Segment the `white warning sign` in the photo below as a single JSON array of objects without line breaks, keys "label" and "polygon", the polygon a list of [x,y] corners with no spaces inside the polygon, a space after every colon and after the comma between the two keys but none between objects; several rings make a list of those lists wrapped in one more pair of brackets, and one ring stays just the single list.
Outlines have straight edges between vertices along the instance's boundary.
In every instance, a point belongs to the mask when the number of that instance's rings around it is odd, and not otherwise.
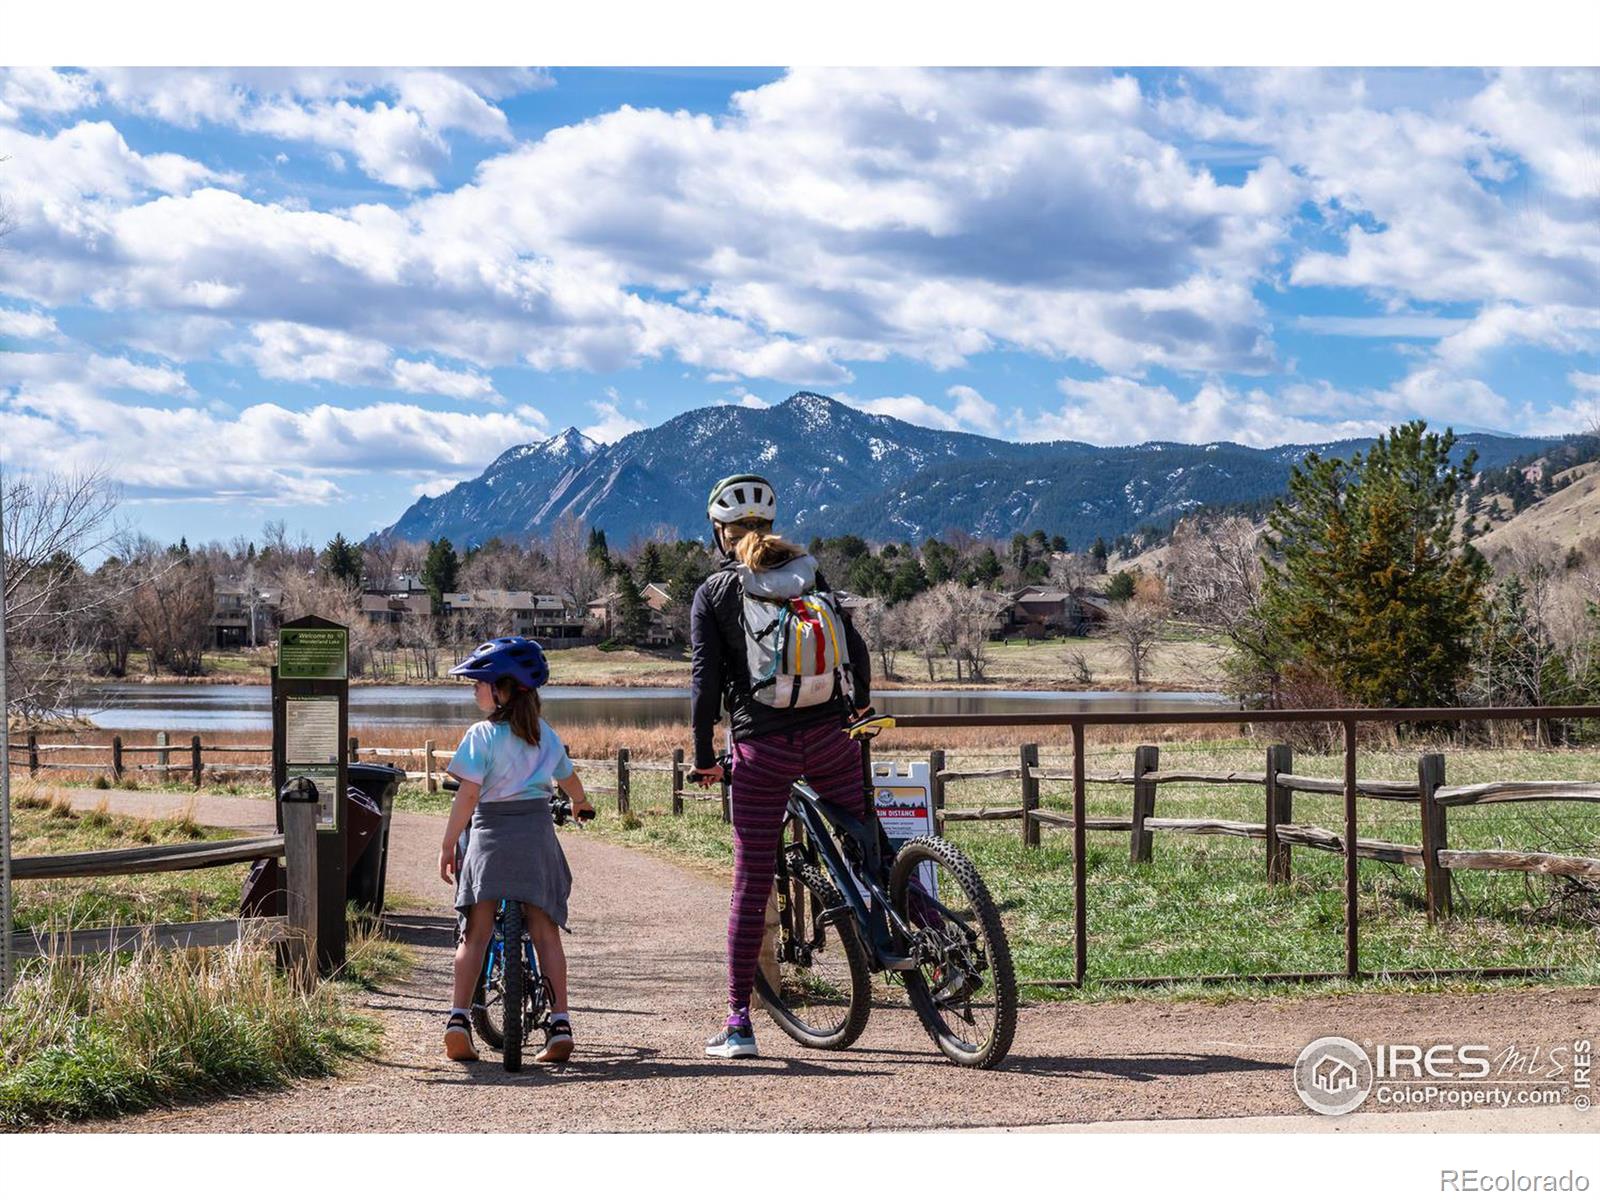
[{"label": "white warning sign", "polygon": [[[896,849],[913,837],[932,834],[935,828],[930,796],[928,762],[907,762],[873,761],[872,772],[876,813],[889,841]],[[919,870],[923,886],[932,894],[937,894],[937,877],[932,863],[924,863]]]}]

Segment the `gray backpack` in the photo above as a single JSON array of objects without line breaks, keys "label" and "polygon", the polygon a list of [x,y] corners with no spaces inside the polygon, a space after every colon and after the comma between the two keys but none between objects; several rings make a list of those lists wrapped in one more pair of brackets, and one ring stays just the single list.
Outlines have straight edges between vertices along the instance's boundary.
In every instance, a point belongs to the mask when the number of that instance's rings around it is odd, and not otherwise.
[{"label": "gray backpack", "polygon": [[770,570],[755,572],[741,564],[734,567],[743,595],[741,616],[753,699],[767,706],[781,709],[810,707],[826,703],[849,690],[849,658],[843,620],[835,596],[816,587],[814,560],[807,554]]}]

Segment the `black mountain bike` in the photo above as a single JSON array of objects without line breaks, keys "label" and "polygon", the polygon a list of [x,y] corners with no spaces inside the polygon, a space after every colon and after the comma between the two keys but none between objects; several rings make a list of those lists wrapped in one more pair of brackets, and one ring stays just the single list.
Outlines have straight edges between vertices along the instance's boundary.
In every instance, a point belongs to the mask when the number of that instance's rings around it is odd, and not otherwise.
[{"label": "black mountain bike", "polygon": [[[794,1040],[813,1049],[843,1049],[858,1040],[870,1017],[872,972],[899,972],[914,1011],[941,1052],[957,1065],[988,1069],[1005,1059],[1016,1031],[1017,993],[1009,943],[996,906],[969,856],[940,836],[917,836],[894,850],[883,832],[873,805],[870,756],[862,746],[867,818],[861,822],[802,783],[793,785],[776,872],[779,925],[776,938],[777,982],[758,971],[756,989],[775,1022]],[[868,716],[850,726],[851,735],[866,740],[893,720]],[[929,866],[937,875],[938,899],[923,884]]]},{"label": "black mountain bike", "polygon": [[[502,900],[496,906],[495,921],[471,1007],[472,1026],[489,1046],[502,1052],[503,1066],[509,1072],[521,1071],[524,1047],[545,1029],[555,1004],[551,983],[540,969],[536,949],[526,930],[522,905]],[[564,796],[551,802],[552,821],[559,827],[572,818],[571,801]],[[451,777],[444,784],[446,790],[458,790],[458,782]]]}]

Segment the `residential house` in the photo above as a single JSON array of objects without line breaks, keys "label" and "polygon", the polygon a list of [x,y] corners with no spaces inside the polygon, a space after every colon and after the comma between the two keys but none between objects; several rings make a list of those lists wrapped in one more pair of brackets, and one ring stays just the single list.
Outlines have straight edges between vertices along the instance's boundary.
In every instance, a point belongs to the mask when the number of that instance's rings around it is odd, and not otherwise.
[{"label": "residential house", "polygon": [[442,594],[441,613],[445,616],[459,616],[482,625],[486,629],[491,626],[502,631],[499,636],[522,636],[536,639],[549,647],[584,640],[584,619],[571,611],[563,598],[557,595],[499,589],[485,589],[475,592],[455,592]]},{"label": "residential house", "polygon": [[1104,595],[1082,591],[1075,592],[1044,585],[1031,585],[1007,598],[1002,633],[1006,637],[1040,638],[1066,636],[1085,636],[1104,623],[1109,614],[1109,602]]},{"label": "residential house", "polygon": [[425,590],[393,589],[364,591],[361,598],[361,610],[364,617],[373,625],[390,626],[401,623],[409,618],[426,619],[433,614],[431,595]]},{"label": "residential house", "polygon": [[208,639],[213,649],[228,649],[266,644],[277,624],[282,590],[249,585],[242,581],[218,580],[214,587],[214,608],[208,623]]}]

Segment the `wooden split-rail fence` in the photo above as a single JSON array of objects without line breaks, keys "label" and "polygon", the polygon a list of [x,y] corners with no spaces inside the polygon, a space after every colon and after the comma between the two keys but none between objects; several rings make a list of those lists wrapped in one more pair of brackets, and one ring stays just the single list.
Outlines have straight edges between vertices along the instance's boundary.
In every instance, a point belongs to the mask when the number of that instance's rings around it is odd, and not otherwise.
[{"label": "wooden split-rail fence", "polygon": [[286,901],[284,917],[262,917],[85,929],[20,931],[10,934],[14,957],[81,955],[142,948],[183,949],[228,945],[242,938],[275,944],[294,976],[308,982],[315,974],[318,907],[316,805],[300,803],[284,803],[282,833],[217,841],[196,841],[45,856],[18,857],[11,862],[14,881],[85,878],[195,870],[272,858],[282,859]]},{"label": "wooden split-rail fence", "polygon": [[[1129,833],[1131,862],[1151,862],[1155,832],[1238,837],[1263,841],[1266,881],[1276,884],[1292,880],[1292,848],[1300,846],[1344,855],[1346,839],[1338,832],[1294,822],[1294,794],[1344,795],[1343,780],[1295,774],[1291,746],[1268,746],[1262,772],[1161,771],[1159,746],[1137,746],[1129,772],[1084,773],[1085,784],[1120,785],[1132,789],[1127,817],[1085,817],[1085,830]],[[1557,801],[1600,802],[1600,783],[1585,781],[1496,782],[1446,786],[1446,759],[1442,753],[1419,756],[1417,780],[1356,780],[1357,796],[1417,806],[1421,841],[1415,845],[1356,838],[1355,857],[1419,868],[1423,874],[1429,920],[1451,912],[1451,871],[1462,869],[1516,871],[1578,877],[1600,877],[1600,859],[1520,850],[1450,848],[1447,815],[1452,808],[1478,804]],[[1037,744],[1024,744],[1015,767],[946,770],[944,751],[930,752],[931,801],[941,822],[1016,821],[1024,845],[1039,846],[1043,828],[1074,828],[1072,813],[1041,807],[1041,784],[1073,781],[1072,771],[1041,766]],[[1261,788],[1263,820],[1256,822],[1201,817],[1181,818],[1158,816],[1159,787],[1178,784]],[[949,809],[945,792],[950,783],[971,780],[1017,780],[1020,802],[1015,806]]]},{"label": "wooden split-rail fence", "polygon": [[[1268,746],[1261,772],[1161,771],[1159,746],[1137,746],[1128,771],[1084,774],[1086,784],[1126,786],[1132,790],[1126,816],[1086,816],[1085,830],[1129,834],[1131,862],[1151,861],[1154,833],[1247,838],[1263,842],[1266,878],[1271,884],[1291,881],[1294,847],[1344,854],[1344,837],[1338,832],[1294,821],[1294,794],[1342,795],[1344,781],[1296,774],[1291,746]],[[1444,754],[1421,755],[1416,780],[1356,780],[1360,797],[1417,806],[1421,842],[1411,845],[1357,838],[1355,854],[1360,858],[1415,867],[1422,871],[1430,920],[1451,912],[1451,871],[1465,869],[1516,871],[1591,878],[1600,877],[1600,859],[1534,851],[1453,848],[1448,845],[1448,812],[1458,806],[1499,803],[1600,800],[1600,783],[1585,781],[1513,781],[1447,786]],[[1041,764],[1038,744],[1021,745],[1016,766],[951,769],[944,750],[928,751],[933,808],[939,829],[949,822],[1016,822],[1024,844],[1038,847],[1044,828],[1072,829],[1072,813],[1041,807],[1042,784],[1072,781],[1071,770]],[[271,746],[206,744],[198,733],[183,741],[158,732],[152,745],[129,745],[116,735],[107,743],[41,743],[35,733],[13,746],[31,777],[48,770],[96,771],[118,782],[137,771],[184,777],[199,788],[205,773],[268,772],[271,766],[205,760],[206,754],[234,756],[271,755]],[[713,792],[690,785],[684,749],[676,749],[668,762],[636,761],[626,746],[607,758],[573,759],[576,767],[612,773],[612,783],[584,782],[588,792],[614,794],[618,814],[631,811],[634,773],[670,773],[671,813],[682,816],[687,801],[718,795],[723,821],[729,819],[729,794],[726,780]],[[1259,787],[1262,794],[1262,821],[1242,821],[1203,817],[1166,817],[1159,815],[1159,788],[1176,784]],[[431,793],[440,789],[453,748],[429,740],[419,747],[362,746],[353,735],[349,740],[350,760],[402,760],[422,765],[405,773]],[[952,782],[1017,780],[1019,788],[1017,805],[948,808],[945,793]],[[54,761],[49,754],[74,753],[74,761]],[[103,761],[80,761],[97,754]]]}]

